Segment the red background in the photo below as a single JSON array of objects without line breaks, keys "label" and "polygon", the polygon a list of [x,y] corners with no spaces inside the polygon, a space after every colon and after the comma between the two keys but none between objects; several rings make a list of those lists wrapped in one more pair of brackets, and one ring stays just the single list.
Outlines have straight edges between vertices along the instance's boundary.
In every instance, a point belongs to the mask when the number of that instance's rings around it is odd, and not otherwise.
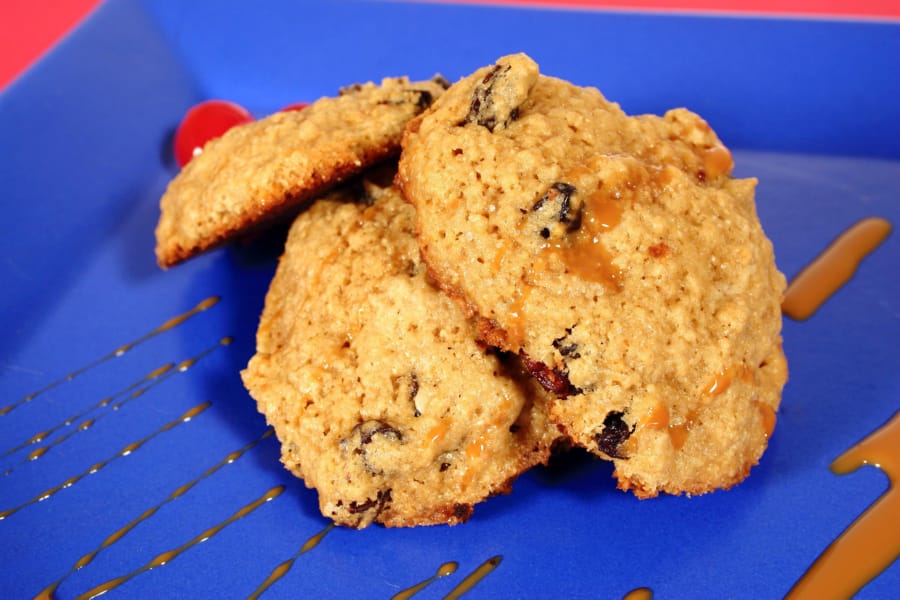
[{"label": "red background", "polygon": [[[609,8],[623,10],[648,10],[688,12],[740,14],[763,14],[785,16],[805,16],[833,18],[856,18],[900,20],[900,3],[895,0],[647,0],[493,0],[489,2],[482,0],[456,0],[470,3],[539,5],[548,6]],[[9,83],[100,4],[100,0],[4,0],[0,6],[0,90]]]}]

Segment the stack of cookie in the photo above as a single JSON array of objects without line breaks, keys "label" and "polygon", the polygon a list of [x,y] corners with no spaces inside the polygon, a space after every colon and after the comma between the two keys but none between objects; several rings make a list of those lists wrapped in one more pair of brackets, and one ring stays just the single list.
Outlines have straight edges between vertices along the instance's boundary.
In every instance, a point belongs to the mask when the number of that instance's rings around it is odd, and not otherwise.
[{"label": "stack of cookie", "polygon": [[772,431],[787,371],[780,344],[780,300],[785,285],[754,210],[754,181],[731,179],[732,158],[703,120],[682,108],[663,115],[630,117],[596,91],[542,75],[530,57],[512,54],[445,89],[439,81],[411,83],[402,78],[361,86],[298,113],[284,113],[230,131],[207,146],[172,183],[162,201],[157,254],[165,267],[279,216],[296,215],[260,320],[256,354],[241,375],[281,442],[283,464],[317,490],[323,514],[341,524],[360,528],[376,521],[391,526],[462,522],[480,500],[509,490],[515,476],[572,443],[614,462],[619,487],[646,498],[665,492],[699,494],[739,483],[759,460]]}]

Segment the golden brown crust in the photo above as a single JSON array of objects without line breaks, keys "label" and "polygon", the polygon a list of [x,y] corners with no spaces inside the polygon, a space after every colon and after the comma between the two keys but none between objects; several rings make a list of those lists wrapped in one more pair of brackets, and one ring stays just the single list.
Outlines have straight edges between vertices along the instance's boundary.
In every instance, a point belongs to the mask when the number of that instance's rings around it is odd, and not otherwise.
[{"label": "golden brown crust", "polygon": [[397,154],[402,132],[408,121],[418,114],[443,92],[443,86],[435,81],[410,82],[405,78],[390,78],[377,85],[371,83],[355,86],[337,98],[322,98],[303,110],[279,112],[264,119],[235,127],[206,145],[202,153],[190,161],[168,187],[160,202],[161,213],[156,232],[156,253],[159,266],[166,268],[296,212],[308,201],[369,166]]}]

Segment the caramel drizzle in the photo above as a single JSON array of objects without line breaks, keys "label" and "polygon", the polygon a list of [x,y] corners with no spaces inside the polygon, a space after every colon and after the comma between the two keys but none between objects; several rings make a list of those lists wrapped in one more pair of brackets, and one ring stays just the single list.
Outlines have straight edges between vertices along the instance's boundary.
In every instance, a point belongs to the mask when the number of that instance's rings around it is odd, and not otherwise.
[{"label": "caramel drizzle", "polygon": [[444,600],[456,600],[469,591],[496,568],[501,562],[503,557],[500,554],[487,560],[471,573],[445,596]]},{"label": "caramel drizzle", "polygon": [[612,264],[613,256],[601,240],[603,233],[616,227],[621,220],[623,212],[623,203],[613,193],[597,189],[586,198],[584,215],[581,227],[575,234],[569,246],[564,247],[562,254],[563,261],[571,272],[582,279],[599,283],[614,291],[622,290],[623,273]]},{"label": "caramel drizzle", "polygon": [[5,415],[24,404],[62,384],[70,381],[103,363],[123,355],[137,346],[181,324],[197,314],[204,311],[218,303],[220,299],[218,296],[212,296],[202,301],[190,310],[168,320],[157,328],[142,336],[117,348],[113,351],[79,368],[35,391],[28,394],[16,402],[0,409],[0,416]]},{"label": "caramel drizzle", "polygon": [[230,453],[219,462],[209,468],[196,478],[179,487],[171,493],[161,502],[145,511],[139,516],[111,534],[98,546],[92,551],[78,559],[70,569],[60,578],[48,586],[36,596],[35,600],[52,600],[53,595],[60,585],[72,574],[91,563],[100,552],[116,543],[132,531],[135,527],[155,514],[165,505],[180,498],[190,491],[195,485],[208,478],[225,466],[237,461],[247,452],[274,433],[272,429],[267,429],[259,438],[236,451]]},{"label": "caramel drizzle", "polygon": [[885,472],[889,480],[888,490],[881,496],[833,542],[826,549],[786,596],[792,600],[813,599],[828,597],[851,597],[900,556],[900,492],[896,486],[900,478],[900,412],[897,412],[888,423],[851,448],[835,460],[830,467],[835,474],[846,474],[854,471],[863,465],[873,465]]},{"label": "caramel drizzle", "polygon": [[248,598],[248,600],[256,600],[272,585],[289,572],[296,560],[302,555],[316,547],[321,541],[335,526],[333,522],[322,530],[308,539],[292,557],[278,565]]},{"label": "caramel drizzle", "polygon": [[30,505],[46,500],[60,491],[70,487],[82,479],[99,471],[119,458],[127,456],[141,447],[150,440],[182,423],[186,423],[204,411],[210,406],[212,402],[206,402],[191,409],[178,418],[164,425],[149,435],[127,445],[111,457],[105,460],[95,464],[85,471],[66,480],[57,486],[50,488],[19,505],[0,512],[0,520],[3,520]]},{"label": "caramel drizzle", "polygon": [[[97,421],[94,419],[88,419],[78,425],[78,427],[48,444],[38,447],[31,451],[19,465],[34,461],[45,455],[50,449],[63,443],[75,435],[90,428]],[[3,472],[4,477],[10,475],[15,469],[15,467],[10,467]]]},{"label": "caramel drizzle", "polygon": [[653,593],[651,589],[646,587],[639,587],[627,593],[623,598],[623,600],[652,600],[653,596]]},{"label": "caramel drizzle", "polygon": [[[155,369],[139,380],[103,399],[86,409],[67,418],[50,428],[37,433],[18,445],[6,451],[2,457],[11,455],[31,445],[39,443],[60,429],[70,426],[76,421],[99,409],[110,407],[112,411],[117,411],[129,402],[141,396],[154,386],[177,374],[185,372],[199,361],[218,348],[229,345],[233,340],[231,336],[223,338],[215,345],[208,348],[195,356],[184,360],[177,364],[169,363]],[[71,437],[76,433],[86,430],[102,417],[83,421],[75,430],[47,445],[37,448],[30,453],[24,462],[36,460],[45,454],[51,448],[60,444]],[[113,405],[114,400],[127,394],[127,398]],[[3,475],[8,475],[12,469],[6,471]]]},{"label": "caramel drizzle", "polygon": [[440,566],[434,575],[423,581],[394,595],[390,600],[407,600],[425,588],[438,579],[448,576],[454,573],[458,567],[458,563],[451,561],[445,563]]},{"label": "caramel drizzle", "polygon": [[115,578],[97,586],[77,597],[78,600],[90,600],[108,592],[131,580],[135,577],[154,568],[164,566],[188,550],[204,542],[224,529],[229,525],[248,515],[257,509],[280,495],[286,489],[283,484],[270,489],[261,497],[237,511],[225,520],[214,526],[205,530],[201,533],[187,542],[173,549],[160,554],[143,566],[125,575]]},{"label": "caramel drizzle", "polygon": [[882,218],[872,217],[863,220],[850,227],[836,239],[817,257],[796,276],[786,290],[782,303],[782,313],[795,320],[805,320],[814,314],[819,307],[852,278],[862,260],[877,248],[890,234],[892,227],[889,221]]}]

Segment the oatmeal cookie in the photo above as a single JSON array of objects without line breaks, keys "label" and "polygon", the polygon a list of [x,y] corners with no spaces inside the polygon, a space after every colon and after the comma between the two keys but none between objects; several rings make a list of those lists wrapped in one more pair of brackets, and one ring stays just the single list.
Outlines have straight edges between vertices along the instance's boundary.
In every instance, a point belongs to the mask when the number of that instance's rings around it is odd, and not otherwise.
[{"label": "oatmeal cookie", "polygon": [[458,82],[406,129],[398,181],[417,213],[418,240],[431,276],[479,322],[481,339],[506,351],[519,353],[534,376],[557,397],[551,404],[551,416],[576,443],[613,462],[620,487],[647,498],[662,492],[698,494],[739,483],[761,456],[773,428],[787,369],[780,345],[780,301],[785,284],[754,209],[755,180],[731,178],[731,155],[701,117],[681,108],[661,115],[628,116],[599,92],[539,74],[537,65],[525,55],[512,55]]},{"label": "oatmeal cookie", "polygon": [[234,127],[219,138],[209,141],[201,154],[190,161],[169,185],[160,202],[161,214],[156,230],[156,254],[159,265],[166,268],[297,211],[305,203],[341,181],[375,163],[398,153],[401,133],[409,120],[418,114],[443,92],[446,82],[438,77],[430,81],[410,82],[405,78],[387,78],[379,85],[372,83],[356,85],[343,89],[338,97],[320,99],[301,111],[283,111],[260,120]]},{"label": "oatmeal cookie", "polygon": [[428,283],[413,233],[413,211],[394,186],[367,182],[357,189],[344,188],[318,201],[295,219],[266,301],[257,336],[257,351],[242,374],[244,382],[282,443],[282,463],[318,491],[322,514],[346,526],[362,528],[376,521],[392,527],[465,522],[476,504],[489,496],[509,491],[513,478],[532,465],[545,462],[560,432],[547,418],[548,395],[528,376],[515,356],[504,356],[475,342],[475,333],[456,304]]}]

